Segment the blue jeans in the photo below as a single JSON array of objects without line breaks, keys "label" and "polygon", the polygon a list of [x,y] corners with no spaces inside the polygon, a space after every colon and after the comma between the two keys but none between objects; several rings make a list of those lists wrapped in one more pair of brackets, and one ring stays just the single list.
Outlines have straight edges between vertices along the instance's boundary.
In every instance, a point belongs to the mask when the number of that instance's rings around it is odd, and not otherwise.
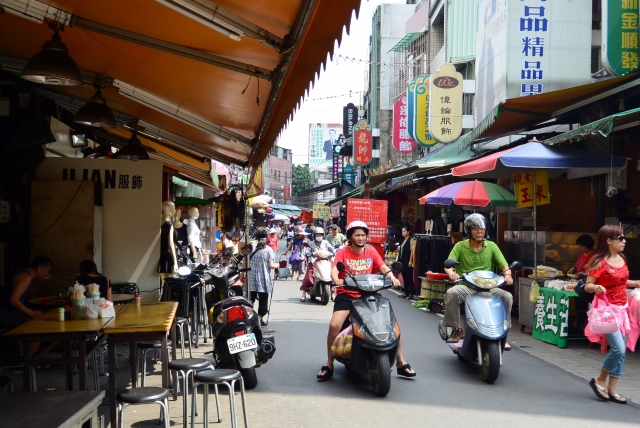
[{"label": "blue jeans", "polygon": [[628,336],[623,337],[619,330],[614,333],[604,335],[610,345],[610,349],[603,363],[603,368],[608,372],[611,377],[620,378],[622,374],[622,371],[625,359],[626,344]]}]

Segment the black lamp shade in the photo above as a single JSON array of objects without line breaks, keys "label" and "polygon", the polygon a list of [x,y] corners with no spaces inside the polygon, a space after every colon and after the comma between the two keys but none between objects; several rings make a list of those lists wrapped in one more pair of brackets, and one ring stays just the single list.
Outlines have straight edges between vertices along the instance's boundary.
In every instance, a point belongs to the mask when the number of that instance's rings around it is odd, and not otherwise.
[{"label": "black lamp shade", "polygon": [[107,107],[106,102],[102,94],[100,89],[98,89],[95,95],[91,99],[91,100],[78,110],[74,118],[74,122],[96,127],[109,128],[114,128],[116,124],[115,118],[113,112]]},{"label": "black lamp shade", "polygon": [[131,137],[128,141],[126,146],[116,152],[111,158],[118,159],[127,159],[132,161],[143,160],[149,160],[149,156],[145,149],[142,146],[139,140],[136,135],[138,133],[134,132]]},{"label": "black lamp shade", "polygon": [[68,86],[77,86],[82,84],[82,75],[77,65],[69,55],[66,44],[62,43],[60,37],[57,33],[53,35],[51,40],[44,43],[42,50],[30,59],[23,70],[22,77],[27,80],[42,84]]}]

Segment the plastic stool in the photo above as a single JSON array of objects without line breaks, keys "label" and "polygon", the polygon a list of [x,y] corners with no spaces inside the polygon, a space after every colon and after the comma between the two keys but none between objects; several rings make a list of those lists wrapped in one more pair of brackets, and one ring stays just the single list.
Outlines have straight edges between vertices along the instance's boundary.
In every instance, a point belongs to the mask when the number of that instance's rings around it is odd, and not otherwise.
[{"label": "plastic stool", "polygon": [[[181,393],[183,398],[183,426],[187,428],[188,418],[187,420],[188,402],[188,391],[189,377],[191,376],[193,383],[193,375],[196,371],[214,367],[213,366],[212,361],[201,358],[190,358],[184,359],[174,360],[168,363],[168,370],[175,372],[183,377],[183,385],[181,389]],[[176,376],[176,385],[174,385],[174,391],[178,388],[179,378]],[[197,414],[197,409],[194,410]],[[192,423],[193,421],[193,414],[192,416]]]},{"label": "plastic stool", "polygon": [[232,428],[236,428],[237,426],[235,407],[234,386],[236,381],[240,381],[241,391],[241,399],[243,407],[244,425],[248,428],[248,419],[243,378],[238,370],[228,369],[211,369],[201,371],[195,374],[194,395],[192,402],[192,422],[191,427],[194,428],[194,423],[197,401],[197,385],[204,384],[204,403],[203,407],[204,417],[204,428],[208,428],[208,394],[209,385],[213,384],[215,388],[216,406],[219,424],[221,421],[217,385],[224,384],[229,389],[230,409]]},{"label": "plastic stool", "polygon": [[145,388],[135,388],[127,389],[117,394],[117,398],[119,411],[119,427],[124,428],[124,410],[128,404],[135,405],[156,403],[161,405],[162,410],[160,420],[161,423],[163,419],[165,428],[170,428],[168,404],[169,391],[166,389],[158,387],[147,387]]},{"label": "plastic stool", "polygon": [[[147,352],[152,351],[158,351],[162,349],[161,341],[156,341],[154,342],[141,342],[137,343],[137,348],[142,351],[141,354],[141,365],[140,365],[142,373],[141,386],[144,387],[145,385],[146,363],[147,356]],[[172,344],[171,340],[167,340],[167,348],[171,350]]]}]

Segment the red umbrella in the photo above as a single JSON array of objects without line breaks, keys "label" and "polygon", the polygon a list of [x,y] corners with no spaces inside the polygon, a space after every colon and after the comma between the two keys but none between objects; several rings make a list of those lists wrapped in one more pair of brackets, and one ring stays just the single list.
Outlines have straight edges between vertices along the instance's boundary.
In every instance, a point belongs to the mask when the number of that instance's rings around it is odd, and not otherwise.
[{"label": "red umbrella", "polygon": [[450,204],[485,207],[490,205],[493,207],[516,207],[516,202],[514,194],[499,185],[475,180],[453,183],[435,190],[419,199],[420,204],[424,204],[449,205]]}]

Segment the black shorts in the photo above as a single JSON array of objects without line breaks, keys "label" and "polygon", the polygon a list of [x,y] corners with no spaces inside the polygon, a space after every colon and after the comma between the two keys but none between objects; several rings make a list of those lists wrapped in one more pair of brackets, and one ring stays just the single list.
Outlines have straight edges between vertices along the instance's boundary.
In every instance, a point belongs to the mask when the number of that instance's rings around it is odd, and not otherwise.
[{"label": "black shorts", "polygon": [[352,300],[352,298],[347,294],[342,293],[344,294],[337,294],[334,301],[334,305],[333,312],[346,310],[350,310],[350,304]]}]

